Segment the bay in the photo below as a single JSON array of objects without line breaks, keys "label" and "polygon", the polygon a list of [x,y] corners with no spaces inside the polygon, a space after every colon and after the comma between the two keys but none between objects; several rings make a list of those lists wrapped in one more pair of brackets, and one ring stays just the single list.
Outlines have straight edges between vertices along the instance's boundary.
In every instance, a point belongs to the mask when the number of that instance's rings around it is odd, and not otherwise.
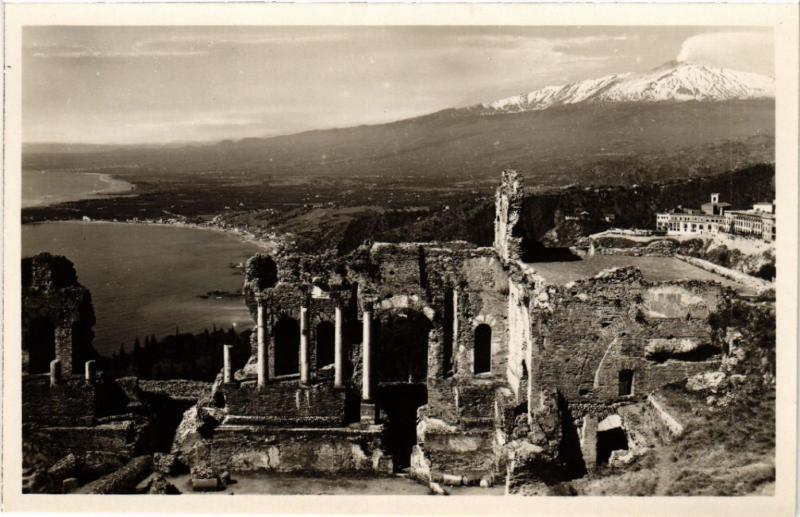
[{"label": "bay", "polygon": [[230,266],[242,263],[260,250],[259,245],[219,231],[161,225],[71,221],[22,225],[22,256],[30,256],[43,251],[66,256],[75,264],[79,281],[91,291],[96,317],[94,347],[101,355],[109,355],[123,347],[130,349],[136,336],[142,341],[151,333],[159,337],[176,332],[201,332],[214,326],[226,328],[235,325],[239,331],[253,325],[242,298],[216,297],[200,298],[211,291],[234,292],[241,291],[243,281],[242,270]]}]

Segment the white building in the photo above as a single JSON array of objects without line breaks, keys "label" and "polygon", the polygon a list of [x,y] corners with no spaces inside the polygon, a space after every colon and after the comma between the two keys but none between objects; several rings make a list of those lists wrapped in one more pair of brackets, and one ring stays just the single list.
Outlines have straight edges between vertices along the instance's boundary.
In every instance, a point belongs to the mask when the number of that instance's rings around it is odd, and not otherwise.
[{"label": "white building", "polygon": [[729,210],[730,203],[719,202],[719,194],[712,193],[710,202],[702,204],[702,210],[678,208],[669,212],[657,213],[656,218],[656,227],[658,231],[662,231],[669,235],[681,235],[702,234],[722,232],[757,237],[769,242],[774,241],[776,236],[775,213],[775,202],[761,202],[754,204],[752,209],[746,210]]}]

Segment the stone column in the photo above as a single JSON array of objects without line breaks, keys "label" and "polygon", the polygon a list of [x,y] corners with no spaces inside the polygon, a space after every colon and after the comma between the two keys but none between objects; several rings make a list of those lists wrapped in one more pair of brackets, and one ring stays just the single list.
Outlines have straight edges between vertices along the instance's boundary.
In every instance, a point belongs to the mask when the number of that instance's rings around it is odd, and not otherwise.
[{"label": "stone column", "polygon": [[233,380],[233,373],[231,361],[231,351],[233,346],[230,344],[225,344],[223,348],[223,383],[231,383]]},{"label": "stone column", "polygon": [[334,354],[334,363],[335,369],[334,388],[343,388],[343,372],[344,354],[342,328],[342,308],[337,304],[335,308],[335,315]]},{"label": "stone column", "polygon": [[85,362],[85,380],[87,383],[94,384],[96,379],[96,360],[89,360]]},{"label": "stone column", "polygon": [[257,308],[257,342],[258,346],[257,353],[257,362],[258,386],[263,386],[266,384],[268,376],[268,368],[265,337],[264,316],[264,308],[261,302],[259,302]]},{"label": "stone column", "polygon": [[363,314],[362,349],[362,402],[371,401],[372,397],[371,387],[372,381],[372,368],[371,317],[371,311],[364,309]]},{"label": "stone column", "polygon": [[61,381],[61,362],[59,359],[55,359],[50,362],[50,387],[58,385]]},{"label": "stone column", "polygon": [[300,335],[299,358],[300,380],[301,384],[309,384],[309,365],[308,342],[308,308],[304,306],[301,306],[300,311]]}]

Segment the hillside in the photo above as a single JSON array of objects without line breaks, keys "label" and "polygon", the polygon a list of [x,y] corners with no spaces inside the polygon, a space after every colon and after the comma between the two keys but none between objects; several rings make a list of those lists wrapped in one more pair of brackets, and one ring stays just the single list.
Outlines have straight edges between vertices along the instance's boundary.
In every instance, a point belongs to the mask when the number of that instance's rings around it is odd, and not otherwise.
[{"label": "hillside", "polygon": [[494,177],[502,168],[518,168],[530,178],[529,185],[558,186],[575,183],[619,184],[702,176],[753,164],[774,161],[774,99],[758,99],[717,102],[586,104],[553,107],[547,110],[484,116],[455,109],[389,124],[314,131],[288,136],[172,148],[125,148],[93,153],[23,153],[24,168],[121,168],[124,176],[134,179],[149,173],[157,176],[205,171],[244,171],[257,176],[417,176],[462,179]]}]

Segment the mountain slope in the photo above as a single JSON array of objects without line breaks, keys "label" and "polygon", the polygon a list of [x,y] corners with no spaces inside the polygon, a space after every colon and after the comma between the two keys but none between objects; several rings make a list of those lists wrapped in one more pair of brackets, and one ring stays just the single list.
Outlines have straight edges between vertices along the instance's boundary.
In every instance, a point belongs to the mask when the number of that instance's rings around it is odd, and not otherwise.
[{"label": "mountain slope", "polygon": [[774,79],[765,76],[684,62],[673,61],[644,73],[630,73],[614,74],[598,78],[579,81],[562,86],[549,86],[526,94],[510,97],[478,106],[477,110],[486,114],[541,110],[555,106],[583,103],[596,103],[690,101],[720,101],[774,97]]},{"label": "mountain slope", "polygon": [[540,90],[487,105],[445,110],[432,114],[386,124],[314,131],[291,135],[182,146],[103,148],[94,152],[54,151],[53,147],[29,145],[23,153],[24,168],[114,168],[121,177],[162,183],[169,176],[202,172],[278,177],[295,176],[421,176],[454,182],[461,179],[494,178],[502,168],[517,168],[532,180],[529,185],[558,186],[569,184],[625,184],[714,174],[759,163],[774,162],[774,102],[771,78],[674,61],[643,74],[619,74]]}]

